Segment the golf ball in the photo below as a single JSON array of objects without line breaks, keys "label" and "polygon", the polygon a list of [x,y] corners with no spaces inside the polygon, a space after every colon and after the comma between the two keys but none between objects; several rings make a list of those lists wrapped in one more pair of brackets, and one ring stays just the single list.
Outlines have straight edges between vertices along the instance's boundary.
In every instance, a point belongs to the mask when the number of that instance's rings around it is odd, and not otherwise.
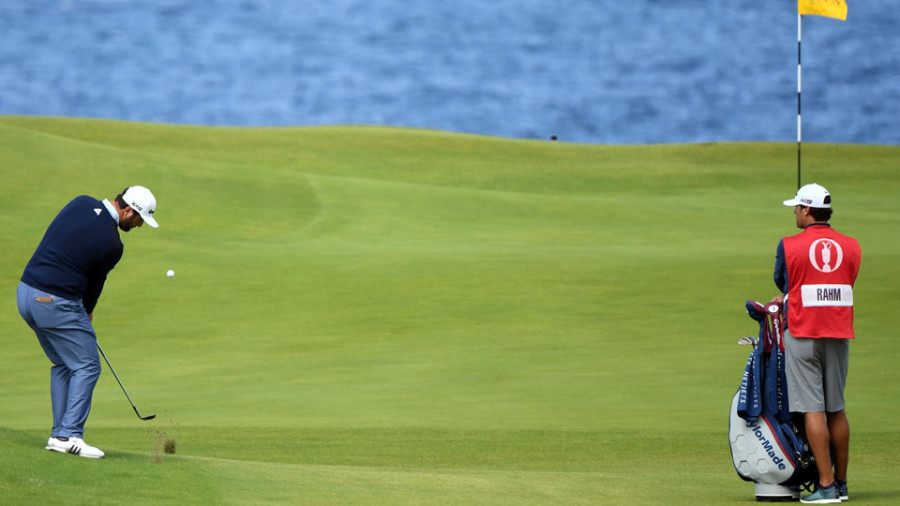
[{"label": "golf ball", "polygon": [[166,274],[168,278],[169,277],[174,277],[175,273],[174,270],[168,270]]}]

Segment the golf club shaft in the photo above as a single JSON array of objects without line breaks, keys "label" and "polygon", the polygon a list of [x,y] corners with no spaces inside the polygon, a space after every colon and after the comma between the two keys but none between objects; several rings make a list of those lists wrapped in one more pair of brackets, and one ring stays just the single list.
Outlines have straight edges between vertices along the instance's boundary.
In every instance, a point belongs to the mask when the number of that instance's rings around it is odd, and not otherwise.
[{"label": "golf club shaft", "polygon": [[102,355],[108,366],[121,388],[132,407],[137,416],[142,420],[149,420],[155,418],[155,414],[152,414],[145,417],[140,414],[138,410],[110,362],[108,358],[99,343],[97,341],[97,346],[100,353]]}]

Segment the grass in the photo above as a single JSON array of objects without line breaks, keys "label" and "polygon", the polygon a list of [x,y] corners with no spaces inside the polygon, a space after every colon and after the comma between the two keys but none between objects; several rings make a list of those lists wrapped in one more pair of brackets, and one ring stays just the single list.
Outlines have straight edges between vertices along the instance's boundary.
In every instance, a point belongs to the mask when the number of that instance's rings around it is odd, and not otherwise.
[{"label": "grass", "polygon": [[[779,204],[796,189],[794,145],[774,143],[601,146],[501,139],[398,128],[334,127],[260,129],[195,127],[76,119],[0,116],[0,223],[7,237],[0,255],[0,282],[9,288],[0,299],[0,337],[4,344],[0,395],[0,496],[12,503],[85,504],[100,496],[104,503],[255,504],[717,504],[753,502],[752,490],[732,470],[727,441],[727,410],[747,356],[735,339],[757,331],[743,311],[744,299],[768,300],[776,291],[770,276],[777,240],[795,232],[791,211]],[[158,197],[158,231],[145,227],[123,235],[126,255],[110,276],[94,318],[99,339],[143,414],[157,413],[154,422],[138,421],[108,370],[97,385],[85,439],[108,453],[101,462],[41,451],[49,429],[48,362],[17,313],[13,288],[48,223],[65,202],[80,193],[111,198],[129,183],[149,186]],[[854,498],[873,504],[895,503],[900,487],[894,472],[898,442],[898,371],[892,360],[897,322],[892,293],[900,278],[896,257],[900,235],[897,207],[899,147],[804,144],[805,181],[822,183],[835,195],[835,227],[860,239],[864,258],[857,290],[857,341],[853,343],[848,408],[853,431],[851,478]],[[177,440],[177,454],[159,454],[161,435]]]}]

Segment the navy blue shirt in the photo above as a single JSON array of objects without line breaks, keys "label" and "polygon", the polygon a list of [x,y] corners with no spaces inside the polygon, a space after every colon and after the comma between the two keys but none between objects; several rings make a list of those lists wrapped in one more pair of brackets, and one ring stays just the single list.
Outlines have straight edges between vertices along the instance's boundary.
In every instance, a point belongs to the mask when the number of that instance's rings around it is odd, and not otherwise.
[{"label": "navy blue shirt", "polygon": [[34,288],[69,300],[81,300],[87,313],[93,312],[108,274],[122,257],[124,247],[120,239],[116,221],[101,201],[88,196],[79,196],[65,206],[51,223],[24,271],[21,281]]},{"label": "navy blue shirt", "polygon": [[786,257],[785,258],[783,239],[778,244],[776,251],[776,258],[774,272],[774,282],[782,294],[787,294],[789,290]]}]

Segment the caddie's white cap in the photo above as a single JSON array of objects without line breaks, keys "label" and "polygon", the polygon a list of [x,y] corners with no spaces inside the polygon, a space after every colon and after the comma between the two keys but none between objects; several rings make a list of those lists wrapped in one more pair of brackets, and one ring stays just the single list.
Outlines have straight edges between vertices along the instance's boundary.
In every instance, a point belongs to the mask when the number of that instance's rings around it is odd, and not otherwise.
[{"label": "caddie's white cap", "polygon": [[153,216],[156,208],[156,199],[150,190],[142,186],[130,186],[123,194],[123,199],[127,205],[131,207],[140,214],[145,223],[154,228],[158,228],[158,224]]},{"label": "caddie's white cap", "polygon": [[828,191],[820,185],[813,183],[804,186],[798,189],[796,196],[792,199],[783,201],[784,206],[794,207],[799,205],[807,207],[818,208],[831,208],[831,197]]}]

